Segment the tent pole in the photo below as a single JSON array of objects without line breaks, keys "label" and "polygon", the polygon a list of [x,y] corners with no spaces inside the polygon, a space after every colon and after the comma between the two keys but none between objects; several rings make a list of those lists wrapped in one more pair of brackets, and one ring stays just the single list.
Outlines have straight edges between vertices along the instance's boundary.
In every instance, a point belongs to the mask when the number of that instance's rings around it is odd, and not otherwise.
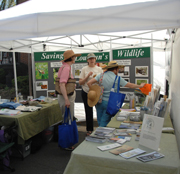
[{"label": "tent pole", "polygon": [[153,88],[153,68],[154,64],[152,63],[154,63],[153,58],[153,33],[151,33],[151,40],[152,38],[151,43],[150,55],[151,53],[150,57],[151,63],[151,82]]},{"label": "tent pole", "polygon": [[17,100],[18,98],[18,93],[17,80],[16,66],[15,53],[14,51],[13,53],[13,61],[14,71],[14,75],[15,87],[16,101],[19,101]]},{"label": "tent pole", "polygon": [[32,75],[33,79],[32,77],[33,83],[33,97],[36,98],[36,92],[35,83],[36,85],[35,76],[35,70],[34,57],[33,50],[32,49],[33,49],[31,45],[31,52],[32,64]]},{"label": "tent pole", "polygon": [[110,60],[109,61],[113,60],[112,53],[112,46],[111,37],[110,40]]}]

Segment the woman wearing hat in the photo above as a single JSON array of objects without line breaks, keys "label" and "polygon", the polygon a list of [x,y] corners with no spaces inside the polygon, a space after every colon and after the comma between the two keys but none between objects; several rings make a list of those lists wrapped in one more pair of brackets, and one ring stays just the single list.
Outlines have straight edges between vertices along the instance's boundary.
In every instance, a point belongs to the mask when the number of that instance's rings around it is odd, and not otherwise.
[{"label": "woman wearing hat", "polygon": [[[124,67],[120,65],[118,65],[116,61],[112,61],[107,64],[109,65],[104,68],[102,68],[106,70],[106,71],[103,76],[102,85],[104,86],[104,90],[103,94],[102,103],[98,103],[96,106],[97,113],[97,117],[98,125],[101,127],[105,127],[109,122],[112,116],[106,113],[106,110],[108,103],[110,92],[111,89],[115,79],[116,75],[118,75],[119,68]],[[120,86],[124,87],[133,88],[140,88],[144,86],[146,84],[142,83],[141,85],[138,85],[125,81],[122,77],[120,81]],[[92,84],[95,83],[99,82],[100,78],[100,75],[97,75],[97,76],[88,82],[87,84],[91,90],[92,87]],[[93,97],[92,97],[93,95],[91,93],[91,101]],[[117,82],[116,80],[116,85],[114,86],[117,86]],[[94,100],[96,99],[94,96]],[[95,105],[97,102],[93,104]],[[97,97],[99,96],[97,95],[96,95]],[[88,96],[89,98],[89,95]]]},{"label": "woman wearing hat", "polygon": [[[70,108],[71,118],[73,121],[74,111],[74,105],[76,94],[75,90],[74,93],[71,95],[67,95],[67,92],[65,86],[69,78],[69,77],[71,73],[71,77],[73,80],[73,76],[71,72],[71,65],[75,63],[76,56],[77,57],[81,55],[82,54],[75,54],[72,50],[68,50],[64,52],[63,57],[64,55],[64,60],[62,62],[63,65],[60,68],[58,72],[58,77],[60,78],[59,82],[62,95],[58,95],[58,102],[62,113],[62,117],[64,117],[65,111],[65,107]],[[71,147],[67,148],[65,149],[67,150],[73,150],[73,148]]]},{"label": "woman wearing hat", "polygon": [[88,88],[87,82],[92,79],[97,75],[103,72],[102,68],[96,66],[96,57],[93,53],[89,53],[87,56],[87,59],[88,65],[82,68],[79,81],[79,84],[82,85],[82,90],[81,94],[83,101],[85,110],[86,118],[86,125],[87,135],[90,135],[92,133],[93,129],[93,107],[89,107],[87,103],[87,95],[89,91],[89,86]]}]

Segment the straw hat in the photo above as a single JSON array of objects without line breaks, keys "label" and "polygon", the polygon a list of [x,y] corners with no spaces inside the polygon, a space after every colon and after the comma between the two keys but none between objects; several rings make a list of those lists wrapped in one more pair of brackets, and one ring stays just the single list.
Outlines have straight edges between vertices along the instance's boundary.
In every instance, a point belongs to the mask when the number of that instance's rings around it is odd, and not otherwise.
[{"label": "straw hat", "polygon": [[103,70],[112,68],[116,67],[121,68],[126,67],[123,65],[117,65],[119,64],[115,61],[110,61],[106,67],[102,68]]},{"label": "straw hat", "polygon": [[90,58],[96,58],[97,59],[94,53],[89,53],[87,56],[87,60]]},{"label": "straw hat", "polygon": [[74,50],[68,50],[63,53],[64,58],[65,59],[61,61],[64,61],[74,56],[79,57],[77,56],[81,56],[81,54],[76,54],[72,51]]},{"label": "straw hat", "polygon": [[101,91],[101,87],[100,89],[99,85],[92,85],[89,90],[88,95],[88,101],[87,101],[89,106],[92,107],[96,105],[99,99]]}]

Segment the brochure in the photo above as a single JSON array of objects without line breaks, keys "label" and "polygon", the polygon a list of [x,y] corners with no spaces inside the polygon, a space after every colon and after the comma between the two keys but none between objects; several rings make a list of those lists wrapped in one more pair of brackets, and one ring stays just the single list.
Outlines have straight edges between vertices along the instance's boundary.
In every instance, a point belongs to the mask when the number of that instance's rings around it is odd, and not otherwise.
[{"label": "brochure", "polygon": [[87,141],[99,143],[103,143],[106,142],[106,138],[94,136],[90,135],[92,136],[88,136],[84,139]]},{"label": "brochure", "polygon": [[124,158],[128,159],[141,154],[147,152],[138,148],[135,149],[131,150],[127,152],[119,154],[121,156]]},{"label": "brochure", "polygon": [[164,157],[164,155],[159,153],[155,151],[144,155],[138,156],[137,159],[142,160],[140,161],[146,162],[158,159]]},{"label": "brochure", "polygon": [[118,143],[114,143],[112,144],[101,146],[97,146],[97,148],[103,151],[115,148],[122,146]]},{"label": "brochure", "polygon": [[123,144],[127,141],[124,139],[121,139],[117,140],[117,143]]},{"label": "brochure", "polygon": [[123,146],[117,148],[109,151],[109,152],[113,154],[118,155],[121,153],[123,153],[133,149],[133,147],[127,145],[123,145]]}]

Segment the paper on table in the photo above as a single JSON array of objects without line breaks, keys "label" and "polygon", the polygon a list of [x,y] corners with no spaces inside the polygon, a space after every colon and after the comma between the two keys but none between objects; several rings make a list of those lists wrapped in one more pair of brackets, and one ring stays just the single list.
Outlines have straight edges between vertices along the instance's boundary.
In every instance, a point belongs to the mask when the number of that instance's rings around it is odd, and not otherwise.
[{"label": "paper on table", "polygon": [[114,143],[112,144],[101,146],[97,146],[97,148],[103,151],[115,148],[122,146],[118,143]]}]

